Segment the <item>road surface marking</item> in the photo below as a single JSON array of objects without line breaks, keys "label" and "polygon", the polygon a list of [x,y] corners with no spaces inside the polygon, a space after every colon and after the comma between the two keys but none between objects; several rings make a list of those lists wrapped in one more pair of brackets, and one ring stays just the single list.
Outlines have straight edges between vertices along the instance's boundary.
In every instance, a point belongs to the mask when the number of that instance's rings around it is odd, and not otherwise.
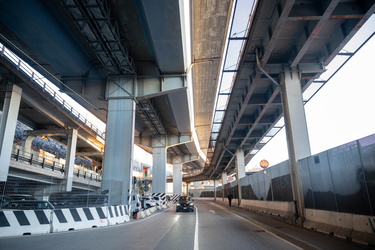
[{"label": "road surface marking", "polygon": [[199,250],[198,232],[198,209],[199,208],[195,207],[196,215],[195,231],[194,240],[194,250]]}]

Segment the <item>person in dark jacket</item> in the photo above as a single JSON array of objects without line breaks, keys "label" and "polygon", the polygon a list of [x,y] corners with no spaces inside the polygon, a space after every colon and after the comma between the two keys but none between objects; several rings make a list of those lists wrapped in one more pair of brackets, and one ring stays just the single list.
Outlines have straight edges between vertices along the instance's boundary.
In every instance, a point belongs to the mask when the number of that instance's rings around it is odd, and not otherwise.
[{"label": "person in dark jacket", "polygon": [[229,206],[230,207],[231,207],[231,203],[233,198],[233,195],[231,193],[226,197],[228,198]]}]

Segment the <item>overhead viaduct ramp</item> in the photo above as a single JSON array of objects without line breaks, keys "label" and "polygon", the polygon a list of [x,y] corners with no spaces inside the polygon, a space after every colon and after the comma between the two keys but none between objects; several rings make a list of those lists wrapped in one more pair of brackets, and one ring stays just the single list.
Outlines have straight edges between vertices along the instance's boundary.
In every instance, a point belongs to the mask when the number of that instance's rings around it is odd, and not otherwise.
[{"label": "overhead viaduct ramp", "polygon": [[[113,130],[110,124],[116,124],[117,117],[111,120],[110,104],[130,100],[135,103],[134,138],[129,140],[128,146],[133,142],[155,155],[153,143],[164,136],[168,137],[163,146],[167,148],[167,161],[183,163],[183,171],[187,173],[203,169],[208,149],[214,105],[216,99],[217,81],[220,71],[221,58],[225,45],[225,36],[230,20],[233,5],[233,1],[177,1],[173,0],[153,1],[112,0],[104,1],[95,0],[85,1],[29,1],[0,1],[1,16],[0,21],[1,42],[75,100],[107,124],[106,144],[122,146],[119,136],[131,126],[131,122]],[[33,129],[48,128],[76,127],[77,125],[65,121],[61,123],[56,118],[62,111],[48,110],[43,111],[50,103],[37,107],[23,97],[20,120]],[[2,78],[4,86],[12,83],[24,85],[25,94],[32,95],[36,94],[25,90],[33,88],[27,80],[11,76],[17,80],[13,81],[9,78]],[[4,74],[18,74],[14,70],[3,64]],[[109,145],[105,153],[112,151],[114,155],[121,155],[121,151],[116,151]],[[108,136],[108,131],[114,131],[110,140]]]},{"label": "overhead viaduct ramp", "polygon": [[46,80],[38,77],[29,77],[22,69],[30,69],[24,62],[20,69],[5,56],[11,52],[7,50],[4,55],[0,58],[1,68],[1,75],[0,88],[1,90],[0,101],[2,109],[6,97],[5,93],[11,90],[11,86],[9,83],[15,84],[22,89],[22,97],[18,114],[18,120],[32,128],[34,130],[25,131],[24,137],[33,136],[31,137],[42,136],[55,140],[64,145],[67,145],[70,131],[73,128],[79,131],[77,140],[76,155],[89,156],[92,161],[94,166],[101,165],[104,148],[104,132],[94,125],[81,114],[59,94],[46,84]]},{"label": "overhead viaduct ramp", "polygon": [[[286,105],[292,105],[284,101],[281,93],[285,91],[285,79],[286,75],[294,77],[300,82],[300,96],[315,81],[319,82],[319,76],[324,72],[325,68],[374,12],[375,8],[374,1],[290,1],[265,0],[256,2],[254,12],[250,15],[248,29],[246,35],[242,37],[234,34],[234,30],[230,31],[229,42],[240,39],[244,40],[239,61],[236,69],[232,70],[235,74],[229,99],[225,110],[225,114],[221,120],[215,119],[214,123],[221,129],[212,132],[211,142],[216,146],[209,152],[204,171],[201,175],[203,179],[217,179],[236,170],[236,150],[242,149],[246,166],[251,159],[284,125],[284,118]],[[227,93],[218,91],[220,96]],[[222,70],[223,74],[231,70]]]}]

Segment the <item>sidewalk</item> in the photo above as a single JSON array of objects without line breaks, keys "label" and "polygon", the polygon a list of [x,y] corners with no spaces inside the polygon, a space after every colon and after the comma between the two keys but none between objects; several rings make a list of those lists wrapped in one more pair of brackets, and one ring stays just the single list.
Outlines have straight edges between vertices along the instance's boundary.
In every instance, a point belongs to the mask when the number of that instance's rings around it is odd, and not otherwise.
[{"label": "sidewalk", "polygon": [[230,207],[226,204],[218,201],[214,202],[214,203],[220,206],[225,207],[234,213],[263,228],[268,231],[304,249],[341,249],[339,250],[348,249],[375,249],[375,247],[365,246],[354,242],[350,242],[343,239],[325,234],[315,231],[308,230],[308,229],[289,224],[278,219],[275,217],[269,216],[265,214],[256,213],[249,210],[244,209],[237,207]]}]

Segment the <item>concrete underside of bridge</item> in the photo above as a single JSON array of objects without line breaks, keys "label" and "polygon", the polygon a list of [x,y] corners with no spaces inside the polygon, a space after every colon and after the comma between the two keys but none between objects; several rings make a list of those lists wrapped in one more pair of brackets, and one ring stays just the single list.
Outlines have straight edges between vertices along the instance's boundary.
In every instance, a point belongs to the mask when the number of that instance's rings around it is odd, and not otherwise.
[{"label": "concrete underside of bridge", "polygon": [[[308,1],[286,1],[264,0],[257,1],[252,14],[248,16],[249,25],[243,40],[241,52],[222,119],[214,122],[220,125],[220,130],[212,132],[217,94],[223,94],[218,86],[227,43],[236,38],[226,34],[232,32],[230,25],[235,1],[229,0],[216,1],[212,0],[196,1],[170,0],[154,1],[150,0],[66,1],[0,1],[0,40],[26,62],[34,67],[66,93],[107,124],[105,150],[95,137],[95,133],[67,112],[52,105],[51,97],[40,97],[42,91],[34,86],[35,78],[19,77],[19,65],[8,66],[2,63],[1,85],[6,87],[15,84],[23,90],[19,120],[34,129],[82,129],[85,133],[78,136],[77,147],[81,154],[93,155],[87,142],[80,142],[86,137],[99,145],[100,153],[95,160],[103,163],[103,190],[111,190],[111,204],[126,204],[132,187],[132,164],[134,143],[154,154],[154,191],[165,192],[166,179],[165,168],[166,163],[182,164],[183,180],[187,182],[219,178],[237,171],[239,177],[255,151],[265,146],[262,141],[281,118],[285,116],[291,166],[296,179],[293,181],[295,198],[301,204],[298,168],[294,165],[298,159],[310,154],[302,97],[303,91],[314,82],[343,47],[373,13],[375,8],[374,1],[337,0],[316,2]],[[66,136],[55,136],[57,140],[69,141]],[[1,150],[12,146],[9,141]],[[39,99],[47,106],[38,105]],[[235,164],[240,159],[245,163]],[[3,104],[6,98],[2,95]]]}]

